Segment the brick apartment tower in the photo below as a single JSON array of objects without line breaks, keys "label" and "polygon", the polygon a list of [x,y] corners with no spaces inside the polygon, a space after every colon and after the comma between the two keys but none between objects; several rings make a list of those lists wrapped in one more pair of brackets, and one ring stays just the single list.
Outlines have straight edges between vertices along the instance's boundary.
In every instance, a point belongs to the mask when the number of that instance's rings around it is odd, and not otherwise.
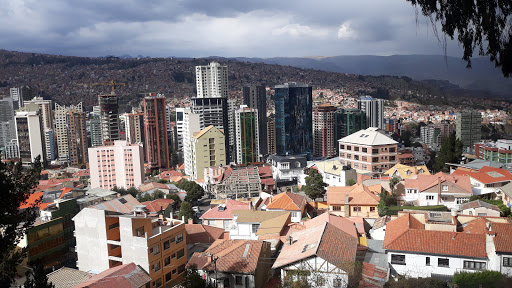
[{"label": "brick apartment tower", "polygon": [[166,111],[165,98],[162,94],[150,93],[144,98],[144,123],[145,145],[146,158],[150,169],[161,169],[170,167],[167,126],[166,119]]},{"label": "brick apartment tower", "polygon": [[335,115],[336,109],[334,106],[327,104],[323,104],[316,107],[313,112],[313,153],[315,157],[332,157],[336,155],[337,146],[335,136]]},{"label": "brick apartment tower", "polygon": [[98,96],[98,101],[100,108],[100,113],[101,133],[104,144],[108,142],[112,142],[120,139],[120,131],[119,110],[118,99],[115,94],[107,94]]}]

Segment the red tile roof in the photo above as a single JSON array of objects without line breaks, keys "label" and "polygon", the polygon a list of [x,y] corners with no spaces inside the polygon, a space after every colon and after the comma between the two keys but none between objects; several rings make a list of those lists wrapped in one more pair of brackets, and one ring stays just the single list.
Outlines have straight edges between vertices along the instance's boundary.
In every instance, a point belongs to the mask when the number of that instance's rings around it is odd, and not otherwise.
[{"label": "red tile roof", "polygon": [[462,167],[455,170],[451,175],[467,175],[485,184],[508,181],[512,181],[512,174],[508,170],[497,168],[487,166],[483,166],[480,170],[474,170]]},{"label": "red tile roof", "polygon": [[336,204],[339,205],[345,205],[345,196],[348,195],[349,197],[349,205],[370,205],[374,206],[377,205],[380,199],[378,195],[381,191],[381,186],[380,184],[369,186],[362,184],[356,184],[356,185],[344,187],[331,186],[327,187],[327,204],[330,205]]},{"label": "red tile roof", "polygon": [[494,242],[497,252],[512,253],[512,223],[492,223],[491,221],[490,227],[491,231],[496,233],[494,237]]},{"label": "red tile roof", "polygon": [[272,268],[278,268],[289,265],[310,257],[317,256],[336,266],[346,262],[355,260],[359,240],[329,223],[325,222],[324,223],[304,230],[292,233],[286,238],[291,237],[292,242],[291,246],[287,239],[281,251]]},{"label": "red tile roof", "polygon": [[233,214],[231,213],[235,210],[248,210],[249,208],[249,204],[247,203],[242,202],[230,199],[228,199],[224,202],[225,207],[223,211],[219,211],[219,207],[218,206],[211,208],[203,214],[200,218],[201,219],[233,219]]},{"label": "red tile roof", "polygon": [[385,269],[369,263],[363,262],[362,274],[362,278],[359,284],[359,288],[382,288],[387,281],[388,277],[388,271]]},{"label": "red tile roof", "polygon": [[138,288],[143,286],[151,281],[151,278],[147,272],[139,266],[133,263],[129,263],[108,269],[75,286],[74,288],[128,288]]},{"label": "red tile roof", "polygon": [[469,176],[461,175],[453,175],[455,174],[448,175],[441,172],[434,175],[418,175],[416,179],[405,179],[404,184],[405,188],[416,188],[421,192],[426,190],[438,184],[440,180],[441,183],[447,181],[460,188],[466,192],[472,194],[472,186],[470,181]]},{"label": "red tile roof", "polygon": [[483,258],[487,257],[486,248],[486,235],[469,233],[432,230],[424,230],[424,225],[415,218],[409,213],[400,217],[387,223],[383,248],[389,250],[414,252],[432,254],[437,254],[452,255]]},{"label": "red tile roof", "polygon": [[221,239],[225,231],[224,229],[216,227],[206,225],[198,224],[185,224],[185,227],[187,236],[186,238],[187,244],[206,243],[213,243],[216,239]]},{"label": "red tile roof", "polygon": [[154,182],[148,182],[150,183],[145,183],[139,186],[138,189],[139,191],[143,193],[154,189],[169,190],[169,188],[166,184]]},{"label": "red tile roof", "polygon": [[327,222],[331,224],[353,237],[358,238],[356,227],[354,222],[346,218],[332,214],[326,212],[304,223],[305,228],[311,228],[322,224],[323,223]]},{"label": "red tile roof", "polygon": [[23,209],[28,208],[35,205],[36,206],[40,206],[35,204],[39,204],[39,202],[42,198],[44,193],[42,192],[33,192],[25,202],[21,203],[21,206],[20,204],[19,209]]},{"label": "red tile roof", "polygon": [[199,270],[214,271],[214,266],[209,255],[212,254],[218,258],[216,263],[217,271],[222,272],[240,273],[249,274],[254,274],[261,256],[261,254],[266,246],[270,253],[270,249],[269,244],[259,240],[235,240],[219,239],[214,242],[204,253],[194,253],[187,265],[196,264]]},{"label": "red tile roof", "polygon": [[307,203],[305,197],[291,192],[284,192],[272,197],[269,204],[267,205],[267,209],[271,210],[276,209],[274,210],[297,211],[302,211]]},{"label": "red tile roof", "polygon": [[150,212],[157,212],[161,210],[161,209],[165,210],[168,206],[174,203],[174,200],[170,199],[155,199],[157,200],[142,202],[141,204],[146,206],[146,207],[149,211]]}]

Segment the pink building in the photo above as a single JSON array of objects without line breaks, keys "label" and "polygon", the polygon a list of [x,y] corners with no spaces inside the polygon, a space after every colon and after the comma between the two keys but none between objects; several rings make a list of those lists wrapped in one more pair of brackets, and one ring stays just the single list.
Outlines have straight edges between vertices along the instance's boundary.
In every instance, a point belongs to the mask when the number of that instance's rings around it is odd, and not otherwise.
[{"label": "pink building", "polygon": [[323,104],[316,107],[313,112],[313,153],[315,157],[331,157],[336,155],[335,123],[335,113],[336,109],[334,106],[327,104]]},{"label": "pink building", "polygon": [[345,165],[357,169],[370,172],[380,172],[388,170],[397,163],[397,142],[380,132],[378,128],[372,127],[362,130],[361,130],[345,137],[339,140],[340,162]]},{"label": "pink building", "polygon": [[89,148],[89,164],[90,170],[91,188],[95,188],[99,187],[105,189],[111,189],[115,187],[123,188],[138,187],[144,182],[144,172],[143,149],[142,144],[130,144],[126,141],[117,140],[113,145]]}]

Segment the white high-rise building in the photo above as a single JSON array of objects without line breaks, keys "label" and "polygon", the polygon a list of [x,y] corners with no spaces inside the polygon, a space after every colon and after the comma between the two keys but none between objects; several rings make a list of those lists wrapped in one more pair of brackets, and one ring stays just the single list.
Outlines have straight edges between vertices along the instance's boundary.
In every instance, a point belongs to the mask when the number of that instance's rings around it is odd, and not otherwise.
[{"label": "white high-rise building", "polygon": [[185,174],[190,176],[193,175],[193,165],[194,157],[192,148],[191,143],[191,138],[194,133],[201,131],[200,116],[199,114],[192,113],[191,109],[184,109],[183,114],[184,123],[183,124],[183,146],[184,154]]},{"label": "white high-rise building", "polygon": [[90,173],[91,184],[91,188],[101,188],[110,190],[116,187],[127,189],[131,187],[138,187],[144,182],[144,165],[143,148],[142,144],[130,144],[126,141],[120,140],[116,140],[113,145],[88,148]]},{"label": "white high-rise building", "polygon": [[54,130],[57,143],[58,157],[59,162],[67,162],[69,159],[68,126],[69,128],[68,117],[67,118],[68,112],[74,111],[79,112],[83,112],[82,104],[81,101],[78,105],[62,106],[56,103],[55,104],[55,122],[55,130]]},{"label": "white high-rise building", "polygon": [[41,162],[45,162],[46,158],[43,131],[41,124],[41,119],[39,113],[34,111],[21,111],[16,113],[15,119],[16,129],[16,135],[19,151],[19,156],[23,164],[27,164],[32,163],[37,156],[41,156]]},{"label": "white high-rise building", "polygon": [[237,154],[235,131],[235,111],[240,108],[241,101],[238,99],[228,99],[227,104],[228,102],[228,130],[229,151],[230,159],[226,159],[230,162],[235,162],[238,158],[236,152]]},{"label": "white high-rise building", "polygon": [[385,130],[384,119],[384,99],[377,99],[370,96],[361,96],[358,100],[358,109],[366,113],[367,127],[374,127]]},{"label": "white high-rise building", "polygon": [[212,61],[209,65],[205,66],[196,66],[196,78],[197,98],[228,98],[228,69],[226,65],[222,66],[218,63]]},{"label": "white high-rise building", "polygon": [[14,118],[13,101],[11,97],[6,97],[1,99],[0,100],[0,147],[5,147],[11,140],[16,138],[15,126],[14,122]]},{"label": "white high-rise building", "polygon": [[185,108],[176,108],[176,120],[177,140],[178,144],[177,142],[178,151],[183,151],[183,143],[184,123],[184,116]]},{"label": "white high-rise building", "polygon": [[5,159],[10,159],[19,158],[19,151],[17,141],[17,139],[13,139],[5,145]]}]

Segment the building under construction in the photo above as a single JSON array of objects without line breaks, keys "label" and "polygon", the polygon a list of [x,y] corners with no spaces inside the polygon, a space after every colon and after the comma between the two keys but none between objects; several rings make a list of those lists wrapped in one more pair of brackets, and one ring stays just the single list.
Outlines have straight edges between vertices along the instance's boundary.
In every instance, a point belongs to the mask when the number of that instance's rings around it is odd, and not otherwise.
[{"label": "building under construction", "polygon": [[102,138],[104,143],[109,142],[120,139],[120,132],[119,113],[118,96],[112,93],[113,94],[98,95],[98,101],[100,108],[100,114],[101,132]]},{"label": "building under construction", "polygon": [[215,189],[216,199],[225,199],[229,198],[233,199],[258,197],[261,190],[261,182],[259,174],[259,170],[257,166],[249,166],[247,167],[235,167],[231,168],[229,173],[221,183],[217,184]]}]

